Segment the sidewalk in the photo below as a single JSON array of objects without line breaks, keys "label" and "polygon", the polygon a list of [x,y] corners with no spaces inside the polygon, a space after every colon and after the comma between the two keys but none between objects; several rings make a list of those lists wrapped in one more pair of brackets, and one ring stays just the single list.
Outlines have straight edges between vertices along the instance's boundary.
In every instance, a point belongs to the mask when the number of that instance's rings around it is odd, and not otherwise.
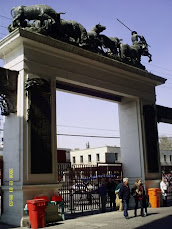
[{"label": "sidewalk", "polygon": [[[100,228],[105,229],[103,228],[110,229],[171,229],[172,227],[172,207],[166,207],[164,208],[148,208],[148,215],[147,217],[143,217],[139,216],[138,217],[134,217],[134,212],[133,210],[129,210],[129,216],[132,217],[128,220],[126,220],[123,216],[123,212],[110,212],[93,215],[86,216],[80,217],[77,218],[64,221],[60,221],[54,225],[50,225],[45,228],[52,229],[98,229]],[[10,229],[14,228],[19,229],[21,227],[16,227],[5,225],[0,224],[0,229]],[[138,210],[139,214],[140,210]]]}]

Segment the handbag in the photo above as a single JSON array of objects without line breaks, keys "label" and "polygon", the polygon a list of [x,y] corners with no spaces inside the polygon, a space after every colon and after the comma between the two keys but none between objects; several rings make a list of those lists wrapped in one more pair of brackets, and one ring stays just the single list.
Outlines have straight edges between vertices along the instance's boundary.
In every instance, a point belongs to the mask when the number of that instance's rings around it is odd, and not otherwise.
[{"label": "handbag", "polygon": [[118,194],[116,196],[116,201],[115,199],[116,205],[118,208],[120,205],[120,200]]},{"label": "handbag", "polygon": [[132,187],[131,194],[134,198],[135,197],[137,196],[136,189],[133,189]]}]

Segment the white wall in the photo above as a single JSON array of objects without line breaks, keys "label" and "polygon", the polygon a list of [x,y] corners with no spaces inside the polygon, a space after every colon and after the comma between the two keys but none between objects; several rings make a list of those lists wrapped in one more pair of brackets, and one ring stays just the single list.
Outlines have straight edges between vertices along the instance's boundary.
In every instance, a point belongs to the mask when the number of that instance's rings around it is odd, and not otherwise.
[{"label": "white wall", "polygon": [[120,131],[121,153],[121,161],[123,165],[123,173],[125,177],[129,177],[132,184],[135,182],[136,178],[141,177],[144,183],[145,177],[144,171],[143,150],[142,133],[140,127],[141,123],[139,102],[130,100],[132,101],[125,101],[119,104],[119,115]]},{"label": "white wall", "polygon": [[[120,147],[116,147],[106,146],[105,147],[91,148],[82,150],[78,150],[72,151],[70,153],[70,158],[72,165],[73,163],[73,157],[75,157],[75,164],[89,164],[96,165],[98,161],[99,162],[106,163],[106,154],[112,155],[110,154],[113,153],[117,153],[119,154],[118,157],[120,161]],[[88,155],[91,155],[91,162],[88,162]],[[83,163],[80,162],[80,156],[83,156]],[[99,154],[99,159],[101,160],[97,161],[96,155],[98,154]],[[112,162],[114,162],[113,160]]]},{"label": "white wall", "polygon": [[[172,150],[161,150],[160,153],[160,159],[161,165],[172,166],[172,161],[170,161],[170,154],[171,156],[171,160],[172,158]],[[164,155],[166,155],[166,161],[164,161]]]}]

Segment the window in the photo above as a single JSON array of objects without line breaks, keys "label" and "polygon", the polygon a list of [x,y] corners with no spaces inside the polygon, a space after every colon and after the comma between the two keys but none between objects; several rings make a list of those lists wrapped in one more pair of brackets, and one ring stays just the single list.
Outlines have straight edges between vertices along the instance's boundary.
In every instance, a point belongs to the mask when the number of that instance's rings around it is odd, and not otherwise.
[{"label": "window", "polygon": [[98,154],[96,154],[96,161],[100,161],[100,155]]},{"label": "window", "polygon": [[118,153],[115,153],[115,161],[118,161]]},{"label": "window", "polygon": [[83,163],[83,156],[80,156],[80,163]]},{"label": "window", "polygon": [[76,163],[75,157],[73,157],[73,163]]},{"label": "window", "polygon": [[91,155],[88,155],[88,162],[91,162]]},{"label": "window", "polygon": [[166,155],[164,155],[164,162],[166,162]]},{"label": "window", "polygon": [[170,155],[170,163],[172,160],[172,155]]}]

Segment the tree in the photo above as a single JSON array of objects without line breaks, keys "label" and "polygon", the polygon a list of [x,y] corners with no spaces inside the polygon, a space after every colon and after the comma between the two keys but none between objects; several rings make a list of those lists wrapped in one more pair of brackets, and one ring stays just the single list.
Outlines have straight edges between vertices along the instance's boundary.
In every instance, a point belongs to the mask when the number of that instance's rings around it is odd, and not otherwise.
[{"label": "tree", "polygon": [[159,140],[159,144],[160,150],[172,150],[172,137],[160,137]]}]

